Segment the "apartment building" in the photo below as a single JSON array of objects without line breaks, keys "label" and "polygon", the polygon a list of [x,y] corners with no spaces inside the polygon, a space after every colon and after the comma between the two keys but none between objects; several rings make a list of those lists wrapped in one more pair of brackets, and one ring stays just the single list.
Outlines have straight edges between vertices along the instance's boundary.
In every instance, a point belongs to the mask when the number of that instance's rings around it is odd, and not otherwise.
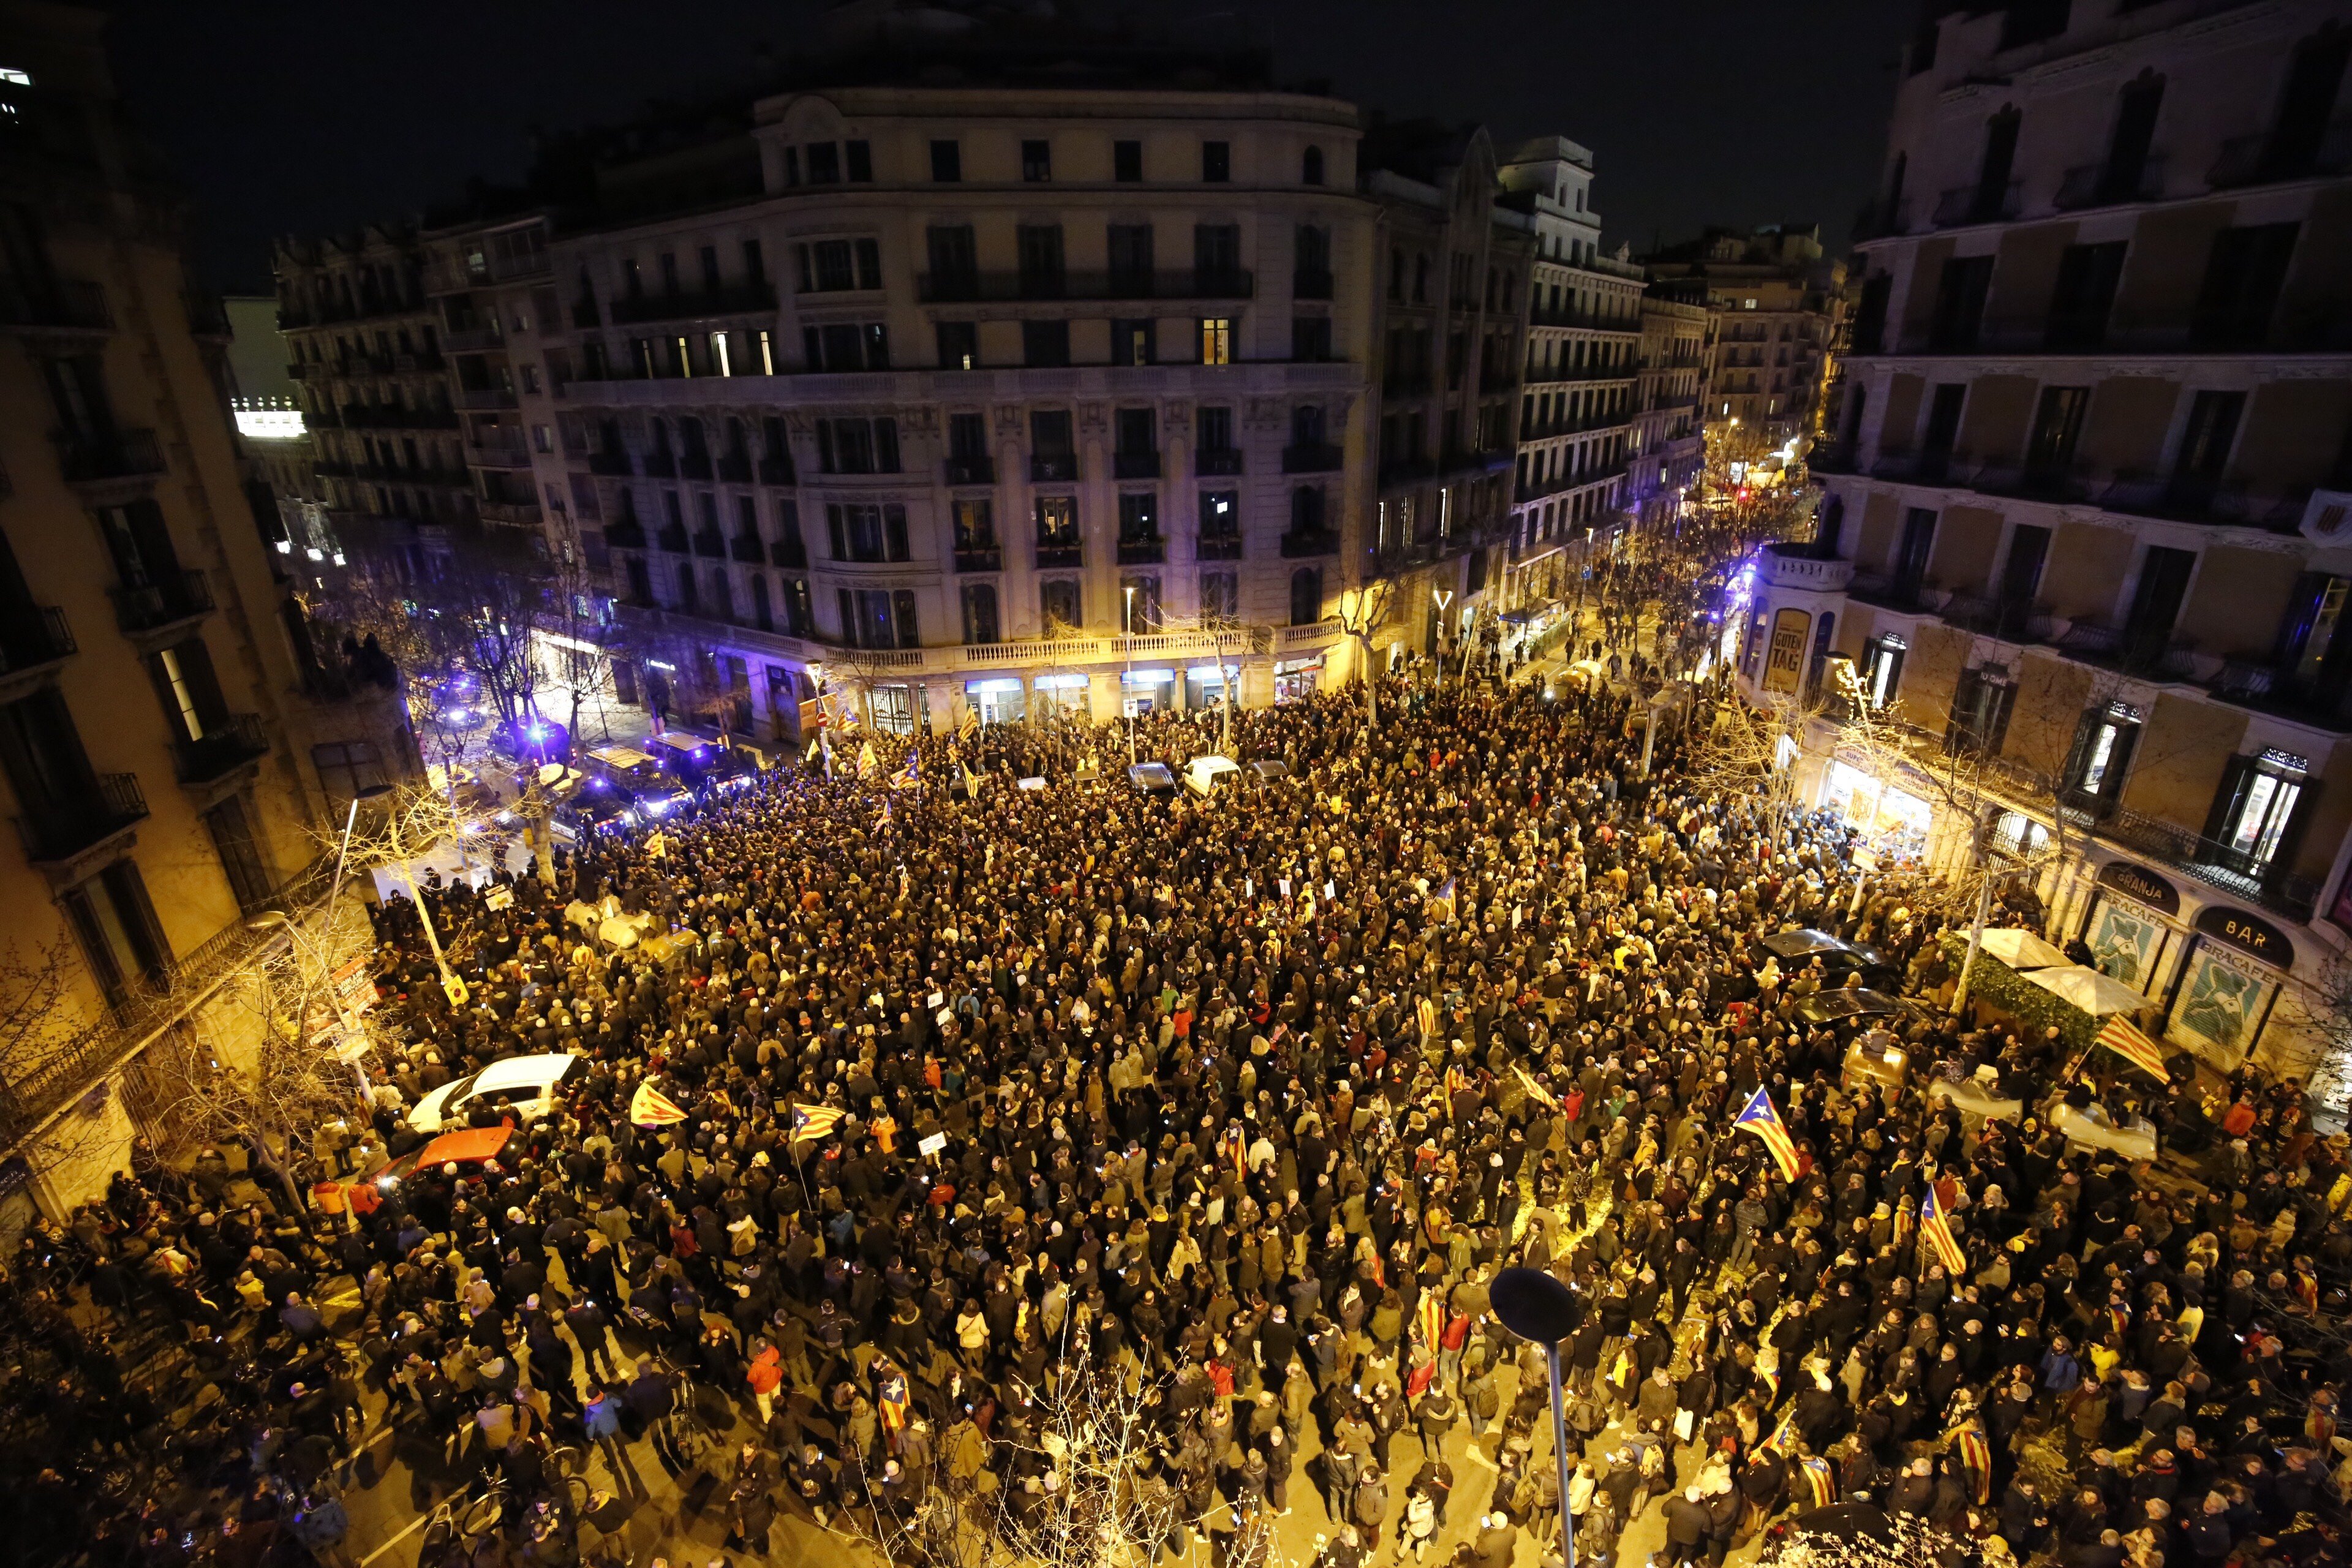
[{"label": "apartment building", "polygon": [[99,1193],[162,1111],[142,1054],[164,1031],[187,1031],[226,1060],[237,1044],[206,1002],[261,940],[247,921],[299,900],[314,886],[313,811],[279,706],[297,681],[284,593],[272,570],[281,530],[268,488],[247,468],[230,422],[222,310],[191,290],[175,239],[176,209],[150,156],[127,132],[102,52],[102,17],[80,5],[12,3],[0,12],[0,397],[11,412],[0,430],[0,766],[16,833],[0,862],[0,934],[12,1013],[57,974],[63,994],[0,1043],[0,1227],[20,1228],[36,1205],[52,1215]]},{"label": "apartment building", "polygon": [[[1949,751],[1988,761],[2005,843],[2030,849],[2064,826],[2071,852],[2042,876],[2053,938],[2084,937],[2105,971],[2143,992],[2163,1034],[2224,1069],[2253,1052],[2293,1071],[2315,1066],[2312,984],[2352,932],[2344,855],[2352,807],[2352,637],[2343,631],[2352,559],[2352,136],[2344,91],[2352,6],[2337,1],[2086,3],[1947,11],[1912,46],[1896,100],[1883,190],[1860,245],[1861,289],[1839,442],[1814,465],[1827,488],[1814,543],[1768,557],[1740,658],[1751,689],[1801,691],[1848,659],[1865,701],[1892,705]],[[1973,824],[1906,798],[1881,809],[1916,821],[1945,857],[1965,854]],[[1832,797],[1858,787],[1826,758]]]},{"label": "apartment building", "polygon": [[1634,399],[1635,418],[1624,504],[1635,525],[1672,526],[1684,495],[1697,484],[1705,467],[1704,400],[1708,377],[1712,312],[1696,288],[1662,282],[1647,289],[1641,304],[1641,340]]},{"label": "apartment building", "polygon": [[1577,143],[1557,136],[1535,139],[1514,149],[1497,174],[1511,207],[1531,222],[1535,240],[1514,479],[1504,605],[1508,612],[1524,612],[1559,597],[1560,573],[1578,571],[1590,551],[1609,549],[1627,510],[1629,467],[1635,451],[1645,274],[1640,265],[1600,253],[1600,218],[1591,202],[1592,153]]},{"label": "apartment building", "polygon": [[1753,433],[1761,450],[1782,449],[1794,437],[1813,436],[1843,310],[1845,262],[1825,258],[1816,227],[1770,226],[1744,234],[1712,228],[1695,240],[1664,249],[1647,258],[1651,277],[1662,281],[1688,280],[1704,287],[1717,318],[1712,363],[1706,390],[1706,415],[1708,424]]},{"label": "apartment building", "polygon": [[752,184],[688,215],[598,226],[547,244],[566,327],[557,425],[572,524],[622,599],[640,675],[708,690],[761,731],[796,736],[802,705],[822,684],[886,730],[1074,710],[1093,718],[1219,700],[1229,679],[1251,704],[1308,689],[1346,654],[1331,615],[1353,580],[1348,521],[1371,511],[1374,205],[1356,191],[1357,115],[1349,104],[1234,86],[855,88],[782,93],[755,105],[737,155],[706,152]]},{"label": "apartment building", "polygon": [[1483,129],[1461,136],[1410,121],[1389,125],[1368,154],[1364,190],[1379,209],[1380,249],[1370,369],[1377,384],[1377,485],[1369,524],[1373,573],[1389,584],[1385,619],[1371,639],[1385,667],[1411,655],[1449,654],[1499,611],[1495,556],[1507,542],[1535,237],[1534,219],[1506,205],[1495,146]]}]

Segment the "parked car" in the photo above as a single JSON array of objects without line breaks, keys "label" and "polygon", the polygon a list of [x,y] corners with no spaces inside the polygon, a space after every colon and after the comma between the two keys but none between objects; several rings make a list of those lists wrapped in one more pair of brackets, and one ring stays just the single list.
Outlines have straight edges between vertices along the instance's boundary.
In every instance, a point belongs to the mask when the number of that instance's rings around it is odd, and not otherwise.
[{"label": "parked car", "polygon": [[1239,782],[1242,770],[1229,758],[1213,753],[1194,757],[1186,766],[1183,784],[1195,794],[1206,797],[1231,787]]},{"label": "parked car", "polygon": [[1767,955],[1777,958],[1784,974],[1800,971],[1817,959],[1829,984],[1842,986],[1848,975],[1859,973],[1865,985],[1888,990],[1899,980],[1899,973],[1876,948],[1851,942],[1821,931],[1810,929],[1776,933],[1759,940],[1749,950],[1750,962],[1760,968]]},{"label": "parked car", "polygon": [[430,1133],[467,1126],[474,1111],[485,1105],[524,1124],[551,1112],[556,1087],[581,1059],[571,1053],[549,1053],[506,1058],[425,1094],[409,1113],[406,1121],[418,1131]]},{"label": "parked car", "polygon": [[647,752],[695,791],[706,793],[739,788],[752,783],[753,766],[733,750],[687,730],[674,730],[648,740]]},{"label": "parked car", "polygon": [[603,777],[572,773],[550,786],[550,825],[554,834],[575,844],[608,826],[635,826],[641,819],[627,795]]},{"label": "parked car", "polygon": [[583,761],[583,771],[593,778],[599,778],[623,795],[642,818],[657,819],[691,799],[691,792],[685,781],[662,760],[643,751],[626,745],[613,745],[589,750]]},{"label": "parked car", "polygon": [[440,1135],[392,1160],[369,1175],[368,1181],[386,1193],[421,1169],[430,1171],[454,1164],[469,1171],[497,1158],[515,1136],[515,1129],[502,1125],[489,1128],[466,1128]]}]

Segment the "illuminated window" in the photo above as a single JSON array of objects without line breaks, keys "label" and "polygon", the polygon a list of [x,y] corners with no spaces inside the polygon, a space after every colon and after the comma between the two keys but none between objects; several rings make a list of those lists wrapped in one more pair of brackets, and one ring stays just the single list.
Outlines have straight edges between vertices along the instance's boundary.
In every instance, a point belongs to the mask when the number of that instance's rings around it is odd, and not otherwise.
[{"label": "illuminated window", "polygon": [[1231,363],[1232,319],[1228,318],[1202,318],[1201,323],[1201,363],[1209,365],[1227,365]]}]

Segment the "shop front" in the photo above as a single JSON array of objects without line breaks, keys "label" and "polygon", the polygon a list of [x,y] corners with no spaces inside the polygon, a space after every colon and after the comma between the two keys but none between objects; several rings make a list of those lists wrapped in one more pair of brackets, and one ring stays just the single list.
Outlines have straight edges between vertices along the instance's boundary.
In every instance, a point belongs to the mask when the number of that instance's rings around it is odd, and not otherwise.
[{"label": "shop front", "polygon": [[2098,872],[2080,936],[2092,953],[2091,966],[2145,994],[2150,994],[2172,947],[2180,910],[2179,893],[2168,880],[2127,860],[2110,862]]},{"label": "shop front", "polygon": [[[1226,699],[1228,678],[1238,680],[1238,667],[1202,664],[1190,667],[1186,671],[1186,707],[1194,710],[1222,704]],[[1234,699],[1238,706],[1241,695],[1235,689]]]},{"label": "shop front", "polygon": [[1175,700],[1176,672],[1169,668],[1124,670],[1121,675],[1122,715],[1128,717],[1137,717],[1168,710]]},{"label": "shop front", "polygon": [[869,720],[876,731],[906,737],[927,728],[928,706],[925,689],[919,684],[887,684],[870,687],[868,697]]},{"label": "shop front", "polygon": [[1277,661],[1274,667],[1274,700],[1278,704],[1308,700],[1315,694],[1323,670],[1326,656],[1318,654],[1308,658]]},{"label": "shop front", "polygon": [[2296,957],[2292,941],[2279,928],[2261,917],[2231,907],[2216,905],[2201,910],[2193,921],[2187,952],[2173,984],[2166,1027],[2167,1036],[2222,1072],[2234,1070],[2255,1047]]},{"label": "shop front", "polygon": [[1083,674],[1064,673],[1037,676],[1032,682],[1039,717],[1060,716],[1083,722],[1091,721],[1090,679]]},{"label": "shop front", "polygon": [[1844,763],[1833,760],[1825,773],[1822,805],[1837,812],[1893,858],[1916,858],[1925,853],[1933,826],[1933,810],[1924,800],[1879,781]]},{"label": "shop front", "polygon": [[983,726],[1020,721],[1025,716],[1026,709],[1024,682],[1017,677],[998,677],[966,681],[965,690],[968,705]]}]

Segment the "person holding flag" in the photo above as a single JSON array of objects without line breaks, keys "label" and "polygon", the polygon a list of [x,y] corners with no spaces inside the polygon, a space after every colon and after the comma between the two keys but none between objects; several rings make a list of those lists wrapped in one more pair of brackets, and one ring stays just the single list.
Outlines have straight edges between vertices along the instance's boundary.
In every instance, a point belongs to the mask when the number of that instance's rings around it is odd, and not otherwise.
[{"label": "person holding flag", "polygon": [[847,1113],[844,1109],[820,1104],[795,1103],[791,1108],[790,1141],[794,1143],[820,1139],[829,1134]]},{"label": "person holding flag", "polygon": [[919,752],[910,744],[904,767],[894,773],[888,782],[888,787],[895,791],[919,788],[920,784]]},{"label": "person holding flag", "polygon": [[857,763],[858,777],[862,780],[873,779],[880,772],[880,762],[872,742],[869,738],[861,743]]},{"label": "person holding flag", "polygon": [[1957,1281],[1964,1277],[1966,1259],[1964,1252],[1949,1226],[1935,1180],[1929,1179],[1919,1203],[1920,1229],[1927,1244],[1950,1278]]},{"label": "person holding flag", "polygon": [[1759,1087],[1733,1124],[1736,1129],[1756,1134],[1763,1143],[1786,1181],[1794,1184],[1801,1172],[1801,1162],[1792,1138],[1765,1088]]},{"label": "person holding flag", "polygon": [[1442,920],[1444,923],[1454,923],[1457,919],[1458,876],[1450,876],[1429,895],[1425,907],[1428,916],[1433,920]]}]

